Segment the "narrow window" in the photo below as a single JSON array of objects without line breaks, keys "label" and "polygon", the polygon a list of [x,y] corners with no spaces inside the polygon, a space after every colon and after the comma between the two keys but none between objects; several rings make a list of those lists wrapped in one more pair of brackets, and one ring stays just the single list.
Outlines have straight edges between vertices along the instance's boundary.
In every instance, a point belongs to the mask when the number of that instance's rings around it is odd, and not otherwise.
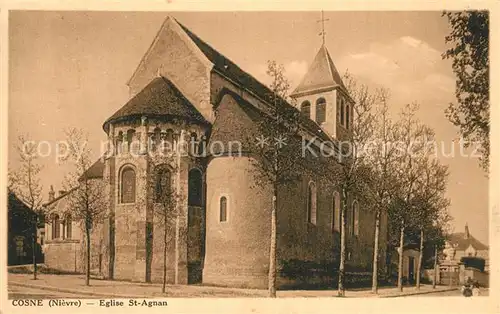
[{"label": "narrow window", "polygon": [[131,148],[135,140],[135,133],[136,133],[134,129],[129,129],[127,132],[127,138],[128,150],[131,151]]},{"label": "narrow window", "polygon": [[307,218],[309,223],[316,224],[316,213],[316,190],[315,183],[311,182],[308,187],[307,209]]},{"label": "narrow window", "polygon": [[127,167],[122,171],[121,186],[121,203],[134,203],[135,201],[136,195],[135,197],[136,191],[136,176],[135,171],[131,167]]},{"label": "narrow window", "polygon": [[71,239],[72,237],[72,220],[71,215],[68,214],[66,217],[66,237],[67,239]]},{"label": "narrow window", "polygon": [[167,129],[166,132],[165,139],[166,143],[165,146],[169,151],[173,150],[174,138],[174,131],[171,129]]},{"label": "narrow window", "polygon": [[336,191],[333,196],[332,213],[332,230],[335,231],[340,232],[341,219],[340,214],[340,202],[339,195]]},{"label": "narrow window", "polygon": [[118,154],[121,154],[123,151],[123,133],[124,132],[120,131],[117,136],[115,142],[116,147],[115,148],[116,150],[114,151]]},{"label": "narrow window", "polygon": [[350,127],[350,110],[349,105],[346,105],[346,128],[349,129]]},{"label": "narrow window", "polygon": [[227,198],[224,196],[220,198],[220,222],[224,222],[227,221]]},{"label": "narrow window", "polygon": [[344,125],[344,116],[345,112],[344,101],[341,97],[340,102],[340,123],[343,127]]},{"label": "narrow window", "polygon": [[188,181],[188,206],[202,206],[202,189],[203,185],[202,174],[200,170],[196,169],[189,170]]},{"label": "narrow window", "polygon": [[311,105],[309,101],[306,101],[302,102],[300,109],[301,112],[305,117],[310,118]]},{"label": "narrow window", "polygon": [[158,127],[154,129],[153,134],[153,145],[152,150],[155,151],[159,151],[161,146],[161,129]]},{"label": "narrow window", "polygon": [[358,202],[355,202],[353,206],[353,213],[352,211],[353,218],[353,222],[352,220],[353,225],[353,227],[352,225],[354,235],[357,236],[359,235],[359,206]]},{"label": "narrow window", "polygon": [[319,125],[320,124],[326,121],[326,100],[323,98],[319,98],[316,102],[316,121]]},{"label": "narrow window", "polygon": [[60,236],[60,223],[59,216],[56,214],[54,214],[52,218],[52,239],[58,239]]},{"label": "narrow window", "polygon": [[163,167],[159,167],[159,169],[157,172],[156,177],[155,198],[155,202],[158,203],[164,203],[168,200],[167,197],[169,197],[171,185],[171,178],[170,171],[167,169]]}]

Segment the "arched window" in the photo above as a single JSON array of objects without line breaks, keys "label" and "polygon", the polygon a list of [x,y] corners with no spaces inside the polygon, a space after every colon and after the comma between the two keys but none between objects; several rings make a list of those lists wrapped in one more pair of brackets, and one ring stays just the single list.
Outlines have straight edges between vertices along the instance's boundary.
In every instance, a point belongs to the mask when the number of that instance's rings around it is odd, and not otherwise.
[{"label": "arched window", "polygon": [[314,182],[310,182],[309,186],[308,187],[307,208],[307,218],[309,223],[316,224],[316,214],[317,216],[316,207],[316,188]]},{"label": "arched window", "polygon": [[72,237],[72,218],[70,214],[69,213],[66,217],[65,221],[66,229],[66,237],[67,239],[71,239]]},{"label": "arched window", "polygon": [[357,201],[355,201],[353,205],[352,212],[352,219],[351,224],[352,222],[352,233],[356,236],[360,235],[359,234],[359,205]]},{"label": "arched window", "polygon": [[307,101],[302,102],[301,107],[300,105],[300,110],[303,115],[308,118],[310,118],[311,108],[310,109],[311,105],[310,102],[306,100]]},{"label": "arched window", "polygon": [[196,169],[189,170],[188,181],[188,206],[202,206],[202,195],[203,195],[202,191],[203,185],[202,174],[200,170]]},{"label": "arched window", "polygon": [[316,121],[319,125],[320,124],[326,121],[326,100],[323,98],[319,98],[316,102]]},{"label": "arched window", "polygon": [[340,193],[336,192],[333,194],[332,213],[332,230],[335,231],[340,232],[341,221],[340,212],[340,199],[339,194]]},{"label": "arched window", "polygon": [[133,129],[129,129],[127,132],[127,147],[129,152],[131,152],[136,149],[135,137],[136,131]]},{"label": "arched window", "polygon": [[156,127],[153,132],[153,145],[152,150],[154,151],[158,151],[161,147],[161,129],[158,127]]},{"label": "arched window", "polygon": [[350,127],[350,108],[348,104],[346,106],[346,128],[349,129]]},{"label": "arched window", "polygon": [[117,136],[115,142],[116,147],[116,152],[117,154],[121,154],[123,151],[123,133],[124,132],[120,131]]},{"label": "arched window", "polygon": [[343,127],[344,126],[344,122],[345,108],[344,101],[341,97],[340,102],[340,123]]},{"label": "arched window", "polygon": [[193,132],[190,135],[190,144],[189,149],[192,155],[196,155],[198,151],[198,146],[197,133]]},{"label": "arched window", "polygon": [[171,195],[171,174],[169,170],[164,166],[160,166],[156,174],[155,197],[155,203],[165,203]]},{"label": "arched window", "polygon": [[198,145],[198,149],[197,151],[198,157],[204,156],[204,155],[206,148],[207,143],[206,142],[206,136],[204,135],[202,135],[199,141]]},{"label": "arched window", "polygon": [[136,174],[134,169],[130,167],[127,167],[122,170],[121,179],[121,203],[135,203],[136,195]]},{"label": "arched window", "polygon": [[219,216],[220,222],[224,222],[227,221],[227,198],[224,196],[223,195],[220,199],[220,218]]},{"label": "arched window", "polygon": [[168,129],[166,130],[165,139],[165,147],[167,150],[168,151],[173,151],[174,137],[174,132],[172,129]]},{"label": "arched window", "polygon": [[60,238],[60,222],[59,215],[55,214],[53,214],[52,217],[52,239],[56,239]]}]

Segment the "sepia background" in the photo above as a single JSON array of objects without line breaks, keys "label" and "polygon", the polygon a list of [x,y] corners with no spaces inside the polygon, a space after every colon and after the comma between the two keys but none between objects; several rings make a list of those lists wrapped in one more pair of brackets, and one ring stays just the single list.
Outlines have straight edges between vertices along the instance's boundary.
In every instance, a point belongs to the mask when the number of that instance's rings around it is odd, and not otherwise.
[{"label": "sepia background", "polygon": [[[8,155],[9,167],[16,168],[16,151],[12,148],[19,135],[29,133],[35,141],[49,141],[53,151],[56,141],[64,140],[63,129],[76,126],[89,132],[89,144],[98,158],[100,141],[106,139],[101,123],[125,103],[129,97],[126,83],[166,16],[167,12],[97,12],[11,11],[9,15],[9,100],[8,105],[9,151]],[[420,119],[436,131],[436,138],[443,146],[443,153],[448,155],[455,151],[455,157],[440,157],[443,164],[449,165],[450,174],[447,193],[452,202],[450,208],[456,232],[461,232],[466,222],[474,237],[488,245],[488,179],[478,165],[477,158],[460,156],[457,129],[446,119],[445,110],[449,102],[455,101],[454,89],[455,79],[449,60],[442,60],[441,55],[446,49],[445,37],[449,32],[447,20],[439,11],[404,12],[333,12],[325,11],[326,44],[340,73],[348,71],[373,88],[384,87],[391,90],[391,109],[395,115],[406,103],[417,102],[421,104]],[[287,76],[294,88],[307,69],[321,43],[320,12],[173,12],[169,13],[246,71],[265,83],[267,79],[265,71],[267,60],[275,60],[285,66]],[[41,159],[44,166],[41,176],[46,195],[51,184],[57,190],[66,170],[52,155]]]}]

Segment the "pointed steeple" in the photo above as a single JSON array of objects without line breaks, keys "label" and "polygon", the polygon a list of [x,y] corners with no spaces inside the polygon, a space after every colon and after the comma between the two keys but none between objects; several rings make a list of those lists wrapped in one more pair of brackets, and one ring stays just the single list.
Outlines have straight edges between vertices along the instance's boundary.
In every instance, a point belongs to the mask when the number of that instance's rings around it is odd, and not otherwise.
[{"label": "pointed steeple", "polygon": [[464,239],[469,239],[470,235],[468,225],[466,222],[465,227]]},{"label": "pointed steeple", "polygon": [[334,64],[330,55],[324,43],[319,50],[307,72],[300,83],[290,96],[297,96],[303,93],[308,92],[320,91],[326,89],[338,87],[345,88],[340,75]]},{"label": "pointed steeple", "polygon": [[49,201],[53,201],[55,198],[55,192],[53,186],[53,185],[50,186],[49,197]]}]

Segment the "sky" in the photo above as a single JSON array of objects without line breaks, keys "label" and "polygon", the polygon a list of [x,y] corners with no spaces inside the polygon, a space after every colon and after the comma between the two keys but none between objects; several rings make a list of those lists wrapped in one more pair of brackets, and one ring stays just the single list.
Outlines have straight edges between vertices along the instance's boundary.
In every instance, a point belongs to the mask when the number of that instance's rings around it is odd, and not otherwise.
[{"label": "sky", "polygon": [[[55,190],[61,189],[64,176],[69,170],[68,166],[57,162],[54,153],[57,142],[65,140],[64,129],[76,126],[89,134],[89,143],[97,159],[101,140],[105,140],[102,123],[129,100],[126,83],[151,43],[166,16],[171,15],[209,44],[262,82],[268,82],[265,72],[267,60],[275,60],[283,65],[293,88],[298,84],[321,45],[320,12],[116,12],[11,11],[9,18],[9,105],[8,109],[9,153],[9,169],[16,169],[19,165],[14,147],[19,135],[27,134],[35,141],[46,141],[41,150],[49,156],[40,159],[44,168],[41,174],[44,193],[48,195],[49,186],[53,185]],[[472,235],[484,243],[488,244],[488,181],[475,156],[459,156],[458,131],[446,118],[444,110],[454,99],[454,77],[449,60],[442,60],[441,55],[447,48],[444,38],[449,32],[447,21],[438,11],[402,12],[339,12],[325,11],[326,45],[339,72],[348,71],[371,88],[384,87],[390,89],[390,108],[395,113],[408,103],[416,102],[420,104],[419,118],[436,131],[436,138],[442,146],[441,162],[449,166],[450,172],[447,195],[451,200],[450,212],[452,216],[455,232],[463,232],[466,222]],[[454,148],[455,157],[449,156]]]}]

